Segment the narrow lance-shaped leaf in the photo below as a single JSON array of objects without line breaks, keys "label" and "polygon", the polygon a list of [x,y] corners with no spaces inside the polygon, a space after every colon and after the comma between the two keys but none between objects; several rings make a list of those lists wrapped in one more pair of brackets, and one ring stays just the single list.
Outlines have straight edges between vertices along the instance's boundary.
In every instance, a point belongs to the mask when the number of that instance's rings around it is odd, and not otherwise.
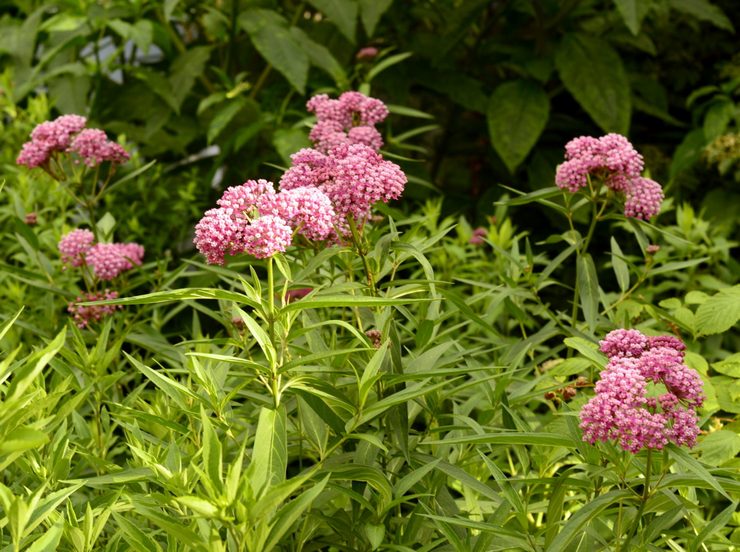
[{"label": "narrow lance-shaped leaf", "polygon": [[626,291],[629,287],[629,270],[627,264],[624,260],[624,255],[618,243],[612,235],[611,240],[611,259],[612,265],[619,287],[622,292]]},{"label": "narrow lance-shaped leaf", "polygon": [[586,321],[591,332],[595,330],[598,316],[599,296],[599,286],[595,266],[590,254],[586,253],[577,259],[577,283],[581,307]]},{"label": "narrow lance-shaped leaf", "polygon": [[255,438],[252,462],[249,467],[250,480],[255,493],[259,493],[274,484],[280,483],[285,480],[287,465],[287,418],[285,409],[282,405],[275,409],[263,407],[260,412]]}]

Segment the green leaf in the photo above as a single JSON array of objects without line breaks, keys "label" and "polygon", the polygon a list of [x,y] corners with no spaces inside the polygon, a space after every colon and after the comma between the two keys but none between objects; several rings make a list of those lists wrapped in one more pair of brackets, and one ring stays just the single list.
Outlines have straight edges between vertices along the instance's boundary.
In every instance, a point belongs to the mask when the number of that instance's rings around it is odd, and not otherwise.
[{"label": "green leaf", "polygon": [[62,536],[64,528],[64,521],[60,518],[51,528],[47,530],[45,534],[31,544],[26,550],[26,552],[52,552],[56,551]]},{"label": "green leaf", "polygon": [[618,11],[622,17],[627,27],[633,35],[638,36],[642,22],[648,10],[645,2],[640,0],[614,0]]},{"label": "green leaf", "polygon": [[201,516],[207,518],[215,518],[219,516],[219,509],[216,505],[209,501],[197,496],[184,496],[180,497],[176,497],[175,500],[192,510]]},{"label": "green leaf", "polygon": [[492,145],[512,173],[526,157],[538,140],[548,121],[550,101],[547,95],[540,84],[527,80],[515,80],[503,84],[495,89],[489,100],[487,112],[488,129]]},{"label": "green leaf", "polygon": [[730,521],[737,510],[738,502],[734,501],[721,512],[713,517],[702,529],[689,544],[689,551],[694,552],[698,550],[700,546],[704,545],[704,549],[706,549],[707,540],[712,535],[724,527]]},{"label": "green leaf", "polygon": [[[368,73],[366,77],[366,82],[370,82],[375,77],[383,71],[391,67],[392,66],[402,62],[411,56],[412,52],[406,52],[387,57],[375,65]],[[405,115],[415,117],[428,118],[432,118],[432,116],[413,109],[402,106],[390,105],[386,105],[389,109],[390,113]]]},{"label": "green leaf", "polygon": [[255,438],[252,462],[249,467],[250,479],[255,493],[259,493],[274,484],[279,484],[285,480],[287,465],[287,418],[285,409],[282,405],[275,409],[263,407],[260,412]]},{"label": "green leaf", "polygon": [[362,374],[358,384],[359,408],[361,409],[364,405],[368,395],[373,385],[378,379],[377,375],[387,354],[388,348],[388,342],[386,342],[376,351],[366,366]]},{"label": "green leaf", "polygon": [[447,438],[440,440],[431,440],[423,441],[423,444],[481,444],[526,445],[558,446],[574,448],[576,445],[571,438],[564,435],[552,433],[522,432],[499,432]]},{"label": "green leaf", "polygon": [[308,0],[309,3],[326,15],[328,19],[332,22],[349,41],[354,44],[355,40],[356,23],[358,12],[358,5],[356,0]]},{"label": "green leaf", "polygon": [[48,435],[42,432],[26,426],[21,426],[16,428],[4,437],[0,443],[0,454],[5,454],[23,451],[41,447],[49,441]]},{"label": "green leaf", "polygon": [[205,466],[205,473],[207,474],[214,489],[219,491],[223,488],[222,469],[222,464],[223,458],[222,445],[206,413],[205,409],[201,405],[201,421],[203,429],[203,439],[202,444],[203,458],[203,462]]},{"label": "green leaf", "polygon": [[731,499],[728,494],[717,479],[698,461],[691,456],[684,450],[669,443],[668,448],[669,453],[680,466],[684,469],[687,474],[697,476],[729,500]]},{"label": "green leaf", "polygon": [[[33,359],[25,364],[21,369],[17,370],[13,379],[8,388],[5,402],[9,403],[23,396],[49,362],[59,351],[64,345],[66,337],[66,328],[64,328],[46,347],[34,355]],[[34,364],[32,360],[38,358]]]},{"label": "green leaf", "polygon": [[172,91],[174,104],[179,107],[190,92],[197,78],[203,74],[205,67],[211,53],[211,46],[196,46],[188,49],[177,57],[172,64],[169,79],[170,86]]},{"label": "green leaf", "polygon": [[624,255],[616,239],[612,235],[611,240],[611,258],[612,266],[620,289],[623,293],[629,289],[630,280],[628,266],[624,259]]},{"label": "green leaf", "polygon": [[714,102],[708,109],[705,115],[703,126],[705,139],[709,142],[714,140],[726,132],[728,126],[734,117],[735,111],[735,106],[734,102],[727,98],[721,98]]},{"label": "green leaf", "polygon": [[629,128],[631,115],[631,97],[628,78],[619,55],[607,42],[594,36],[571,33],[565,35],[556,52],[555,59],[557,69],[566,88],[590,116],[604,131],[626,134]]},{"label": "green leaf", "polygon": [[347,76],[342,66],[327,48],[311,39],[304,31],[297,27],[292,27],[290,31],[294,38],[302,45],[310,60],[311,64],[321,69],[333,78],[335,82],[340,88],[346,86],[348,81]]},{"label": "green leaf", "polygon": [[670,0],[670,4],[672,8],[692,16],[699,20],[709,22],[719,28],[730,31],[735,31],[731,22],[720,8],[712,4],[707,0]]},{"label": "green leaf", "polygon": [[240,25],[248,32],[255,47],[268,63],[285,76],[292,86],[302,94],[304,93],[308,75],[309,63],[309,58],[303,47],[290,31],[288,22],[275,12],[270,10],[253,8],[247,10],[240,15],[238,20]]},{"label": "green leaf", "polygon": [[589,327],[589,330],[593,333],[596,327],[599,313],[599,286],[597,276],[596,269],[590,254],[586,253],[577,258],[577,284],[579,292],[579,298],[584,317]]},{"label": "green leaf", "polygon": [[740,319],[740,285],[736,285],[732,287],[723,289],[716,294],[708,298],[703,304],[699,306],[696,312],[696,328],[699,334],[707,335],[725,332],[737,324]]},{"label": "green leaf", "polygon": [[606,365],[608,361],[607,357],[600,352],[597,344],[580,337],[569,337],[563,340],[568,347],[575,349],[584,356],[590,360],[600,369]]},{"label": "green leaf", "polygon": [[274,132],[273,137],[273,144],[285,163],[289,165],[291,162],[290,156],[303,148],[311,147],[311,143],[308,138],[306,132],[300,129],[291,128],[289,129],[279,129]]},{"label": "green leaf", "polygon": [[669,178],[672,181],[681,173],[692,167],[696,163],[700,160],[705,146],[707,142],[702,128],[698,128],[686,134],[684,138],[673,154],[669,172]]},{"label": "green leaf", "polygon": [[155,370],[145,365],[127,353],[123,352],[124,356],[156,386],[175,402],[182,410],[186,411],[190,409],[188,402],[188,398],[192,401],[200,401],[200,398],[189,389],[180,383],[166,376],[164,370]]},{"label": "green leaf", "polygon": [[701,454],[701,458],[704,463],[713,466],[719,466],[725,462],[732,460],[740,453],[740,436],[735,431],[725,430],[719,430],[712,432],[701,438],[699,443],[694,450]]},{"label": "green leaf", "polygon": [[208,143],[211,144],[246,105],[246,101],[242,98],[236,98],[236,99],[223,105],[215,114],[208,127],[207,138]]},{"label": "green leaf", "polygon": [[583,531],[587,524],[600,515],[604,510],[610,506],[633,496],[632,491],[622,490],[612,490],[590,501],[573,515],[558,534],[547,549],[550,552],[564,552],[572,549],[569,545],[574,538]]},{"label": "green leaf", "polygon": [[367,33],[368,37],[372,37],[376,27],[381,17],[389,8],[393,2],[393,0],[359,0],[362,21]]},{"label": "green leaf", "polygon": [[299,518],[311,505],[315,499],[319,496],[325,487],[328,481],[330,476],[326,475],[320,482],[309,489],[281,509],[275,516],[275,521],[263,550],[268,551],[278,546],[282,538],[291,527]]}]

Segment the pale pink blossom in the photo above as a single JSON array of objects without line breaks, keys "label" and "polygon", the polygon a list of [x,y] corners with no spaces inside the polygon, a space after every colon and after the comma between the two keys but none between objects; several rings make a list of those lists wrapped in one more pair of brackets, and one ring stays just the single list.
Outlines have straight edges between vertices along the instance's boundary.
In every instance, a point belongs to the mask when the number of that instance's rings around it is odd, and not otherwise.
[{"label": "pale pink blossom", "polygon": [[111,280],[122,273],[142,264],[144,253],[144,249],[141,245],[134,243],[97,243],[88,252],[86,256],[86,262],[92,269],[95,276],[101,280]]},{"label": "pale pink blossom", "polygon": [[[693,409],[700,406],[704,399],[702,382],[698,373],[683,363],[684,344],[674,336],[648,337],[636,330],[616,330],[607,335],[601,343],[601,350],[611,358],[595,386],[595,395],[582,409],[580,415],[584,440],[593,444],[598,441],[615,441],[625,450],[636,453],[644,448],[661,449],[670,441],[680,445],[693,446],[699,433],[697,417]],[[668,392],[656,397],[647,397],[648,384],[662,384]]]},{"label": "pale pink blossom", "polygon": [[108,139],[104,131],[99,129],[84,129],[75,136],[67,151],[71,153],[77,154],[82,162],[89,167],[93,167],[107,161],[113,163],[120,164],[125,162],[131,157],[122,146]]},{"label": "pale pink blossom", "polygon": [[86,229],[76,229],[64,235],[59,242],[58,246],[63,264],[72,267],[78,267],[85,263],[85,257],[92,247],[95,240],[93,232]]},{"label": "pale pink blossom", "polygon": [[244,251],[260,259],[271,257],[278,253],[286,251],[292,240],[292,230],[281,217],[272,215],[265,215],[253,221],[243,230],[244,246]]}]

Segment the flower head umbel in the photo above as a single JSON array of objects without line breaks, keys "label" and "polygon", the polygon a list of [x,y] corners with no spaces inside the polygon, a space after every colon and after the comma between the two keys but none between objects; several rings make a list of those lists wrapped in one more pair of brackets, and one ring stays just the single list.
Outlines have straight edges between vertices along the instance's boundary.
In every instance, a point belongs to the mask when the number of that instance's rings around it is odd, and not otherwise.
[{"label": "flower head umbel", "polygon": [[118,299],[119,294],[115,291],[105,290],[104,292],[88,293],[77,297],[75,301],[68,304],[68,312],[73,316],[73,320],[79,328],[86,328],[92,322],[98,322],[105,317],[113,313],[117,310],[122,309],[122,305],[92,305],[84,306],[79,303],[87,302]]},{"label": "flower head umbel", "polygon": [[362,144],[377,150],[381,148],[383,144],[382,137],[374,126],[382,121],[388,116],[388,109],[382,101],[355,91],[344,92],[338,99],[332,99],[324,94],[316,95],[307,102],[307,110],[316,114],[317,122],[308,136],[313,142],[316,149],[324,153],[328,153],[336,147],[346,144]]},{"label": "flower head umbel", "polygon": [[84,129],[77,134],[72,141],[67,151],[76,154],[83,163],[89,167],[93,167],[98,165],[103,162],[108,161],[115,164],[120,164],[126,162],[131,156],[118,144],[109,140],[104,131],[97,129]]},{"label": "flower head umbel", "polygon": [[271,196],[264,195],[259,202],[259,213],[276,215],[284,219],[287,224],[309,240],[325,240],[333,231],[333,224],[336,216],[331,201],[327,195],[317,188],[309,186],[303,186],[282,191]]},{"label": "flower head umbel", "polygon": [[346,218],[351,215],[360,225],[368,219],[373,204],[379,201],[387,202],[400,197],[407,181],[405,174],[396,164],[385,160],[370,147],[360,144],[340,146],[327,155],[313,149],[303,149],[292,156],[293,163],[280,180],[280,190],[289,190],[300,187],[310,186],[317,187],[330,199],[337,218],[336,225],[341,228],[346,226]]},{"label": "flower head umbel", "polygon": [[111,280],[124,272],[142,264],[145,249],[137,243],[95,243],[95,235],[88,229],[76,229],[63,236],[59,243],[59,248],[62,260],[66,266],[77,267],[86,265],[91,268],[95,277],[100,280]]},{"label": "flower head umbel", "polygon": [[58,245],[63,264],[72,267],[78,267],[85,263],[85,257],[92,247],[95,240],[94,234],[90,230],[84,229],[76,229],[64,235],[61,239]]},{"label": "flower head umbel", "polygon": [[628,139],[621,135],[612,133],[599,138],[583,136],[571,140],[565,147],[565,161],[558,166],[556,173],[556,185],[569,192],[575,192],[588,185],[588,178],[602,181],[611,191],[625,193],[625,216],[647,220],[658,213],[663,199],[663,193],[660,184],[640,176],[644,166],[643,157],[637,152]]},{"label": "flower head umbel", "polygon": [[[590,442],[614,440],[625,450],[636,453],[643,448],[661,449],[669,442],[693,447],[699,432],[695,410],[704,400],[702,382],[698,373],[683,363],[685,345],[677,338],[670,336],[648,337],[636,330],[619,329],[609,333],[601,343],[601,349],[610,359],[595,387],[596,394],[582,409],[580,415],[584,441]],[[663,385],[667,391],[658,396],[648,396],[648,387],[650,383]]]},{"label": "flower head umbel", "polygon": [[86,262],[93,270],[94,274],[98,279],[108,281],[113,279],[122,273],[142,264],[144,253],[144,249],[141,245],[134,243],[98,243],[89,250],[86,256]]}]

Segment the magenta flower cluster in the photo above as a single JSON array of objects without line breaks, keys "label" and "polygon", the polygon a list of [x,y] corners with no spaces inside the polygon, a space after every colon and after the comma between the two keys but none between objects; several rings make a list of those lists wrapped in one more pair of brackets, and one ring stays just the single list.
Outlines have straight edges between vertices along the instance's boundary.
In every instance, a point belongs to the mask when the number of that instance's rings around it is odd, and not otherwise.
[{"label": "magenta flower cluster", "polygon": [[[609,333],[600,344],[601,351],[610,358],[595,387],[596,395],[581,409],[580,416],[584,440],[593,444],[598,441],[615,441],[625,450],[637,454],[642,448],[661,449],[669,442],[693,447],[699,434],[698,421],[695,409],[703,403],[703,385],[699,374],[684,364],[685,346],[681,340],[672,336],[649,337],[636,330],[619,329]],[[648,396],[649,384],[664,386],[666,391],[656,396]]]},{"label": "magenta flower cluster", "polygon": [[601,180],[610,190],[625,193],[625,216],[647,220],[658,213],[664,197],[662,187],[657,182],[641,176],[644,165],[643,157],[637,152],[627,138],[621,135],[612,133],[597,139],[592,137],[583,136],[573,139],[566,145],[565,162],[558,166],[556,174],[556,185],[562,189],[572,192],[576,192],[587,185],[589,176]]},{"label": "magenta flower cluster", "polygon": [[279,252],[284,252],[291,243],[294,231],[313,240],[326,239],[332,230],[332,222],[335,216],[330,200],[319,190],[312,188],[298,188],[288,191],[276,192],[272,183],[265,180],[250,180],[241,185],[228,188],[217,202],[220,207],[207,211],[196,226],[194,243],[210,264],[223,264],[226,255],[234,255],[245,252],[259,258],[268,258]]},{"label": "magenta flower cluster", "polygon": [[77,115],[63,115],[52,121],[46,121],[36,126],[31,134],[31,140],[25,143],[16,161],[20,165],[24,165],[30,168],[39,167],[48,168],[52,157],[56,154],[72,154],[75,162],[81,162],[90,167],[96,166],[103,162],[108,161],[115,164],[119,164],[128,160],[130,156],[120,145],[108,139],[104,131],[97,129],[85,129],[87,121],[85,117]]},{"label": "magenta flower cluster", "polygon": [[84,306],[79,303],[87,302],[118,299],[119,294],[115,291],[106,290],[102,292],[91,292],[77,297],[75,301],[68,304],[68,311],[73,317],[75,324],[80,328],[86,328],[92,322],[98,322],[105,317],[114,313],[115,311],[124,308],[120,305],[94,305]]},{"label": "magenta flower cluster", "polygon": [[398,165],[383,159],[381,155],[365,145],[358,144],[348,145],[344,144],[334,149],[327,155],[315,149],[304,148],[292,156],[292,166],[285,172],[280,181],[280,189],[289,190],[301,187],[311,187],[321,190],[330,199],[336,214],[335,225],[340,229],[346,228],[346,218],[351,215],[360,226],[366,222],[370,215],[372,207],[378,201],[386,202],[400,198],[408,179]]},{"label": "magenta flower cluster", "polygon": [[208,210],[196,226],[194,244],[210,264],[223,264],[226,256],[247,253],[259,258],[267,258],[286,250],[296,233],[312,241],[337,240],[350,233],[348,217],[352,217],[360,228],[369,219],[372,206],[379,201],[387,202],[400,197],[407,181],[405,174],[396,164],[383,159],[374,146],[353,139],[358,133],[375,131],[373,125],[385,118],[387,109],[382,102],[355,92],[346,92],[336,101],[325,95],[314,96],[306,106],[317,114],[318,124],[328,128],[333,125],[338,135],[328,143],[324,129],[310,135],[317,149],[305,148],[291,156],[292,166],[282,175],[277,192],[272,183],[265,180],[250,180],[240,186],[229,187],[218,202],[218,208]]},{"label": "magenta flower cluster", "polygon": [[317,122],[311,131],[309,137],[314,144],[315,148],[323,153],[328,153],[340,145],[362,144],[377,151],[383,146],[383,140],[375,125],[383,121],[388,116],[388,109],[381,100],[369,97],[359,92],[350,91],[342,94],[336,99],[331,99],[325,94],[316,95],[309,100],[307,104],[308,111],[316,114]]},{"label": "magenta flower cluster", "polygon": [[95,277],[100,280],[110,281],[122,273],[142,264],[145,249],[137,243],[96,243],[92,232],[85,229],[76,229],[63,236],[58,245],[62,260],[66,266],[75,267],[87,266],[91,268]]}]

